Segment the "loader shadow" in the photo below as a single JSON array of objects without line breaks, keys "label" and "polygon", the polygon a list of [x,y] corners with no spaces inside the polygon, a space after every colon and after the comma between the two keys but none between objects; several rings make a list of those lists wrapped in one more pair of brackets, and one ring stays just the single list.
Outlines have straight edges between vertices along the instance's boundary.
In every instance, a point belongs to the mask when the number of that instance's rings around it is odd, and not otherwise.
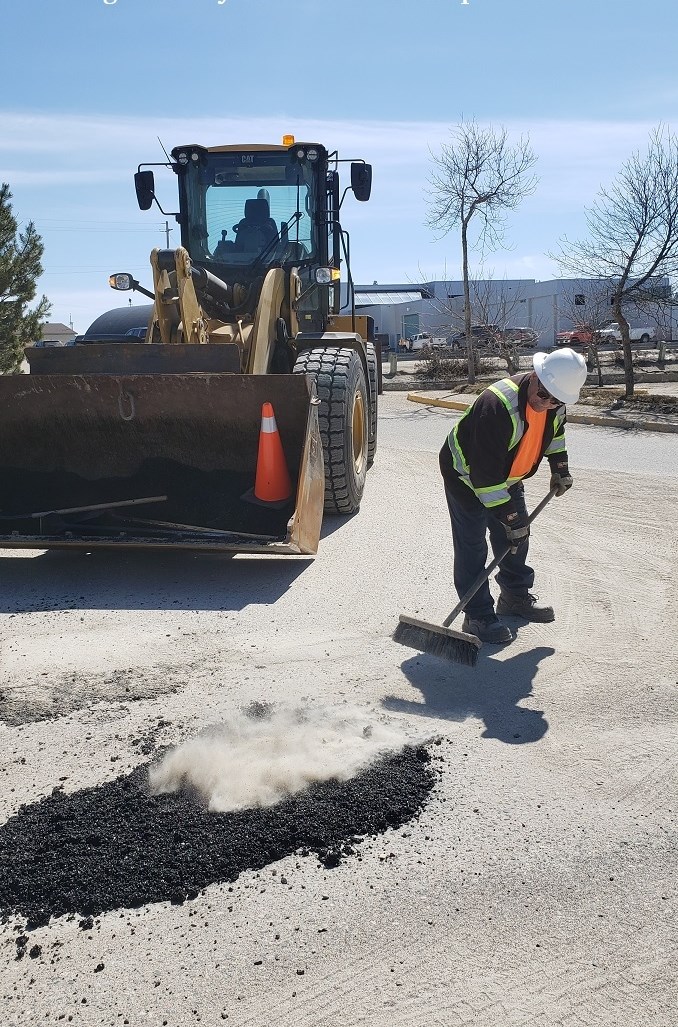
[{"label": "loader shadow", "polygon": [[66,610],[154,610],[239,611],[253,605],[274,603],[284,595],[294,582],[312,562],[312,558],[285,556],[254,556],[244,559],[221,553],[197,553],[174,551],[115,552],[103,550],[77,551],[50,550],[28,558],[0,557],[0,614]]},{"label": "loader shadow", "polygon": [[553,655],[555,650],[549,647],[538,647],[504,661],[484,659],[474,668],[449,663],[422,653],[403,662],[402,669],[411,684],[421,692],[424,702],[409,701],[395,696],[384,696],[382,706],[387,710],[421,716],[459,721],[474,717],[486,725],[481,738],[496,739],[507,744],[524,744],[539,741],[546,733],[549,727],[542,711],[522,707],[518,704],[531,695],[534,678],[541,660]]},{"label": "loader shadow", "polygon": [[321,541],[329,537],[341,529],[346,526],[358,516],[358,512],[346,515],[331,515],[325,514],[323,517],[320,536]]}]

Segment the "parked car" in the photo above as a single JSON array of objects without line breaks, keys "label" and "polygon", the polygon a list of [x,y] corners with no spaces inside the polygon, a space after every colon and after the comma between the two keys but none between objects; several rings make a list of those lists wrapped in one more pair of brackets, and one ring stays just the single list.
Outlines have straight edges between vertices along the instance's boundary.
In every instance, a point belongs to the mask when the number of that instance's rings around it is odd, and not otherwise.
[{"label": "parked car", "polygon": [[[471,326],[471,335],[474,340],[481,342],[495,341],[501,334],[501,330],[497,324],[477,324]],[[463,330],[456,333],[451,337],[450,342],[452,345],[459,344],[464,344],[466,340],[466,332]]]},{"label": "parked car", "polygon": [[510,342],[519,343],[525,346],[534,346],[539,338],[539,333],[533,329],[528,327],[509,327],[502,330],[501,336],[504,341]]},{"label": "parked car", "polygon": [[555,345],[558,347],[588,346],[600,342],[602,329],[594,329],[590,326],[586,325],[579,325],[570,330],[562,331],[557,333]]},{"label": "parked car", "polygon": [[[645,345],[656,338],[656,328],[652,327],[630,327],[630,341],[637,341]],[[602,341],[617,342],[622,342],[621,331],[618,322],[613,322],[599,332]]]}]

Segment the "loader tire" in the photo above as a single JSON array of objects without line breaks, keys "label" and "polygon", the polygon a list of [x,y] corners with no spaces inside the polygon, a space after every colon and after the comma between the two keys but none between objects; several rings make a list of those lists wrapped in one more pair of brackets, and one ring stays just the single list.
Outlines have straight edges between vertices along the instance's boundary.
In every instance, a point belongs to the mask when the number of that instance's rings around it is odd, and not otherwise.
[{"label": "loader tire", "polygon": [[299,355],[294,365],[294,373],[314,374],[320,405],[318,409],[320,433],[323,447],[325,474],[325,493],[324,510],[329,513],[351,514],[359,509],[365,482],[368,458],[368,407],[365,375],[360,357],[354,350],[346,348],[323,348],[308,349]]},{"label": "loader tire", "polygon": [[377,446],[378,384],[378,372],[376,352],[372,343],[367,343],[367,365],[371,399],[369,409],[367,467],[371,467],[374,462]]}]

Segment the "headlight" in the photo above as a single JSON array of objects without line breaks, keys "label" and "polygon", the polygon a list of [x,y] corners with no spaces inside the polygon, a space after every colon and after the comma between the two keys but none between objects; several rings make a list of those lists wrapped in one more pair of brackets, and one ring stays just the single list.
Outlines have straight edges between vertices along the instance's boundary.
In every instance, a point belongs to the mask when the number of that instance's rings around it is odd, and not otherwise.
[{"label": "headlight", "polygon": [[332,270],[328,267],[318,267],[315,271],[315,280],[317,284],[330,284],[332,280]]}]

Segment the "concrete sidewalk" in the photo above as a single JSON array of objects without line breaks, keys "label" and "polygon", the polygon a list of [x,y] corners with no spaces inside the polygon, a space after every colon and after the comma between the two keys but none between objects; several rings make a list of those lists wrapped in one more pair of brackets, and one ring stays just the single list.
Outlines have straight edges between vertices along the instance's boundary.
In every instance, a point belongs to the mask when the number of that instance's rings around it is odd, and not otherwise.
[{"label": "concrete sidewalk", "polygon": [[[610,401],[601,406],[595,406],[584,403],[567,405],[567,422],[595,425],[630,430],[641,430],[678,433],[678,404],[675,410],[667,412],[639,409],[627,410],[622,403],[618,405],[619,386],[612,390],[601,390],[601,392],[610,391]],[[471,394],[457,393],[453,390],[448,393],[437,390],[414,390],[408,393],[408,400],[425,405],[461,411],[466,410],[475,397]],[[636,390],[638,396],[652,395],[678,397],[678,382],[655,383],[644,384]]]}]

